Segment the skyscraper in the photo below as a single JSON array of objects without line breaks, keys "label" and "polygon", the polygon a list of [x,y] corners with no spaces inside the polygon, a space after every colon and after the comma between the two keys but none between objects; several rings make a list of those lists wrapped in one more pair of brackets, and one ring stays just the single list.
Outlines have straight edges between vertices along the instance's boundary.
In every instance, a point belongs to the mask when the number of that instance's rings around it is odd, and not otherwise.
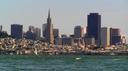
[{"label": "skyscraper", "polygon": [[79,38],[83,37],[84,33],[84,28],[80,26],[75,26],[74,31],[74,36],[75,38]]},{"label": "skyscraper", "polygon": [[121,41],[120,29],[116,28],[110,28],[110,41],[111,45],[115,45],[120,43]]},{"label": "skyscraper", "polygon": [[106,28],[108,27],[105,27],[101,28],[101,46],[106,47],[110,45],[110,29]]},{"label": "skyscraper", "polygon": [[32,40],[36,40],[36,36],[35,32],[31,31],[33,30],[28,30],[25,34],[25,38],[28,39]]},{"label": "skyscraper", "polygon": [[56,45],[60,44],[60,40],[59,33],[59,29],[55,28],[57,29],[53,29],[54,39],[54,44]]},{"label": "skyscraper", "polygon": [[23,26],[18,24],[12,24],[11,27],[11,36],[17,39],[21,39],[23,36]]},{"label": "skyscraper", "polygon": [[35,27],[33,26],[29,26],[29,31],[35,32],[33,31],[35,31]]},{"label": "skyscraper", "polygon": [[53,31],[53,27],[50,15],[50,9],[49,9],[47,21],[47,25],[46,29],[47,33],[46,31],[46,37],[45,37],[48,43],[50,44],[54,44],[54,38]]},{"label": "skyscraper", "polygon": [[43,24],[42,27],[42,37],[46,37],[46,36],[47,32],[46,34],[47,30],[47,24]]},{"label": "skyscraper", "polygon": [[35,28],[36,40],[39,40],[41,36],[41,29],[39,28]]},{"label": "skyscraper", "polygon": [[87,25],[87,36],[90,38],[94,37],[96,41],[97,46],[99,47],[101,43],[101,15],[100,15],[97,13],[90,13],[90,15],[88,15],[87,20],[88,18],[87,22],[88,20]]},{"label": "skyscraper", "polygon": [[29,30],[26,32],[25,37],[25,38],[33,40],[40,40],[41,31],[40,28],[32,26],[29,26]]},{"label": "skyscraper", "polygon": [[54,37],[55,38],[59,38],[59,29],[53,29]]}]

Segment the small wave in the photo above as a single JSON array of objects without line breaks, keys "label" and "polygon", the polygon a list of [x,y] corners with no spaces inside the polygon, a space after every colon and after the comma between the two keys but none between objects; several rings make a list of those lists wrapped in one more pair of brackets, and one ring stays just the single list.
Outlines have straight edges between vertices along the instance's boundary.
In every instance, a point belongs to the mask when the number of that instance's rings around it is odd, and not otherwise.
[{"label": "small wave", "polygon": [[121,59],[119,59],[112,59],[116,61],[119,60]]}]

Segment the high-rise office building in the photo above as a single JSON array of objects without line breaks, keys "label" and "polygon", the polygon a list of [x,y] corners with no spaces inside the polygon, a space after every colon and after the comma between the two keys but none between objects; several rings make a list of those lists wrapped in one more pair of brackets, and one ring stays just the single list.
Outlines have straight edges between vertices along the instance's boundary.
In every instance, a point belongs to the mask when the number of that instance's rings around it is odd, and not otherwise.
[{"label": "high-rise office building", "polygon": [[54,38],[59,38],[59,29],[53,29]]},{"label": "high-rise office building", "polygon": [[120,29],[116,28],[110,28],[110,44],[113,45],[119,44],[121,41]]},{"label": "high-rise office building", "polygon": [[29,26],[29,30],[26,32],[25,37],[25,38],[33,40],[39,40],[41,36],[40,37],[41,33],[41,29],[33,26]]},{"label": "high-rise office building", "polygon": [[23,26],[18,24],[12,24],[11,27],[11,36],[17,39],[21,39],[23,36]]},{"label": "high-rise office building", "polygon": [[74,36],[75,38],[79,38],[83,37],[84,33],[84,28],[80,26],[75,26],[74,31]]},{"label": "high-rise office building", "polygon": [[54,44],[54,38],[53,31],[53,27],[50,15],[50,9],[49,11],[47,21],[46,34],[45,39],[46,37],[47,42],[50,44]]},{"label": "high-rise office building", "polygon": [[25,38],[28,39],[32,40],[36,40],[36,35],[34,26],[29,26],[29,28],[27,32],[25,34]]},{"label": "high-rise office building", "polygon": [[34,30],[36,36],[36,40],[39,40],[41,36],[41,29],[39,28],[35,28],[35,32]]},{"label": "high-rise office building", "polygon": [[33,31],[35,31],[35,27],[33,26],[29,26],[29,31],[35,32]]},{"label": "high-rise office building", "polygon": [[90,38],[95,38],[97,46],[99,47],[101,43],[101,15],[100,15],[97,13],[90,13],[90,15],[88,15],[87,20],[88,18],[87,22],[88,20],[87,25],[87,36]]},{"label": "high-rise office building", "polygon": [[29,30],[29,32],[28,30],[25,34],[25,38],[28,39],[32,40],[36,40],[36,34],[33,32]]},{"label": "high-rise office building", "polygon": [[110,34],[113,35],[120,35],[120,29],[118,28],[110,28]]},{"label": "high-rise office building", "polygon": [[106,27],[102,27],[104,28],[101,28],[101,46],[106,47],[110,45],[110,29]]},{"label": "high-rise office building", "polygon": [[47,32],[46,34],[47,30],[47,24],[43,24],[42,27],[42,37],[44,37],[45,39]]},{"label": "high-rise office building", "polygon": [[64,37],[60,38],[62,39],[62,45],[69,45],[70,46],[74,43],[73,38],[69,37]]},{"label": "high-rise office building", "polygon": [[61,40],[60,42],[59,31],[59,29],[53,29],[54,39],[54,44],[56,45],[60,44]]}]

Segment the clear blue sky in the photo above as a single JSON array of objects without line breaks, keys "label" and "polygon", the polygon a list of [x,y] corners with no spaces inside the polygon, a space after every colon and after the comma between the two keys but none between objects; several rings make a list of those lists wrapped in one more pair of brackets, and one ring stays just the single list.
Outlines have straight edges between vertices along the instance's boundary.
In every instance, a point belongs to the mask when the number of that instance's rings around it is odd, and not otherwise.
[{"label": "clear blue sky", "polygon": [[24,25],[24,31],[26,31],[29,25],[32,25],[37,27],[42,28],[42,24],[46,23],[47,14],[49,7],[51,10],[52,23],[53,23],[55,28],[59,28],[61,33],[65,33],[68,34],[73,33],[74,26],[79,25],[86,27],[87,21],[87,14],[89,14],[91,12],[97,12],[102,15],[102,26],[120,28],[122,33],[124,34],[128,34],[128,0],[0,0],[0,24],[2,24],[4,28],[4,30],[8,31],[10,34],[10,25],[13,24],[20,24]]}]

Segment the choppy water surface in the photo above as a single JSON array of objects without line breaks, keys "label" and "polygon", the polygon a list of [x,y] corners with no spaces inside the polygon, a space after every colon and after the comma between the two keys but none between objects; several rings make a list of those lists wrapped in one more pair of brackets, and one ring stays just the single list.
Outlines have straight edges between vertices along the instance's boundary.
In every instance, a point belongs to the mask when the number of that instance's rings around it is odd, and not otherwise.
[{"label": "choppy water surface", "polygon": [[1,55],[0,58],[0,71],[128,71],[128,56],[94,56],[78,55],[58,55],[54,56],[44,55],[40,56],[24,55],[19,55],[21,56],[15,55],[11,56],[7,55]]}]

